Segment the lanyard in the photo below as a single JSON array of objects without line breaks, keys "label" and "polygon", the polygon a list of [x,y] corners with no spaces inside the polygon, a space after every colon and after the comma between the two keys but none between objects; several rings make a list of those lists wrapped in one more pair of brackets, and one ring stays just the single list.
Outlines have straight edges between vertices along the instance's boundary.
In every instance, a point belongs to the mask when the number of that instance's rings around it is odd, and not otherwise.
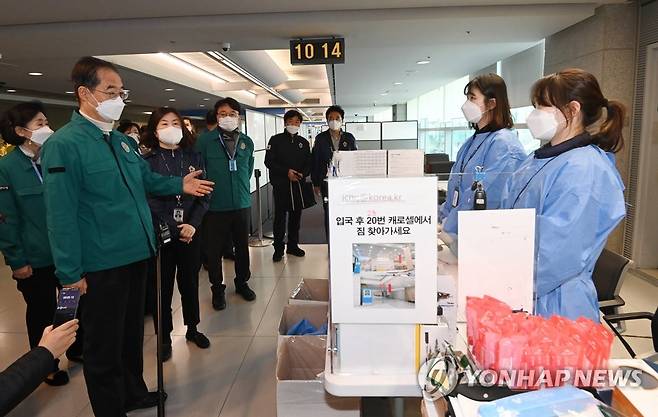
[{"label": "lanyard", "polygon": [[489,137],[495,133],[495,131],[489,133],[478,146],[473,153],[471,153],[467,160],[466,157],[472,146],[477,133],[472,136],[472,139],[464,153],[464,157],[461,164],[460,169],[459,182],[458,189],[461,189],[462,180],[465,169],[478,152],[483,145],[489,138]]},{"label": "lanyard", "polygon": [[514,202],[511,208],[515,208],[516,205],[518,201],[523,194],[536,176],[552,161],[558,157],[556,156],[549,160],[543,165],[533,174],[525,185],[521,190],[514,201]]},{"label": "lanyard", "polygon": [[[164,156],[161,149],[160,154],[161,158],[169,175],[172,176],[174,175],[170,169]],[[183,171],[183,156],[181,152],[180,171],[180,176],[184,178]],[[181,206],[181,195],[176,195],[177,202],[178,206]],[[173,150],[172,153],[173,155]]]},{"label": "lanyard", "polygon": [[332,153],[336,151],[336,150],[340,150],[340,145],[343,139],[343,133],[341,129],[338,142],[338,149],[335,148],[333,144],[333,137],[331,136],[331,132],[329,132],[329,137],[330,141],[329,141],[331,149],[332,149]]},{"label": "lanyard", "polygon": [[[464,154],[466,156],[462,160],[462,162],[460,168],[460,174],[463,174],[465,169],[468,164],[477,153],[482,146],[487,140],[490,136],[494,134],[496,132],[492,132],[488,134],[478,146],[472,154],[471,153],[467,160],[466,155],[468,155],[468,153],[473,144],[472,140]],[[477,134],[472,135],[473,140],[475,138]]]},{"label": "lanyard", "polygon": [[233,155],[230,155],[229,151],[223,139],[223,135],[220,131],[219,139],[227,155],[227,156],[230,160],[234,160],[237,154],[240,139],[239,135],[238,137],[235,144],[235,149],[233,153]]},{"label": "lanyard", "polygon": [[38,168],[36,163],[32,160],[30,160],[30,161],[35,172],[40,182],[43,183],[43,178],[41,173]]}]

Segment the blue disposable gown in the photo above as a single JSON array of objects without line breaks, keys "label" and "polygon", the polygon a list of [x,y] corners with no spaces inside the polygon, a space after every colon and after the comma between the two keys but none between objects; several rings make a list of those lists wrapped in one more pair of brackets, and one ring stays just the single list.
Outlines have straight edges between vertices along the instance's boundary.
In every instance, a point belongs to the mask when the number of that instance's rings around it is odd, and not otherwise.
[{"label": "blue disposable gown", "polygon": [[533,154],[526,160],[504,188],[502,208],[535,208],[537,217],[536,228],[535,313],[547,317],[558,315],[574,320],[581,316],[599,322],[599,313],[597,295],[592,276],[594,266],[604,247],[609,235],[625,215],[624,185],[610,155],[593,144],[573,149],[551,158],[537,158]]},{"label": "blue disposable gown", "polygon": [[[449,179],[446,202],[439,209],[439,217],[443,224],[443,230],[455,238],[458,232],[458,211],[465,210],[472,210],[474,204],[473,197],[474,193],[471,188],[474,181],[474,175],[478,166],[483,167],[484,176],[483,187],[487,196],[487,209],[500,209],[501,194],[507,179],[520,165],[526,158],[527,154],[518,138],[517,132],[509,129],[502,129],[491,132],[476,133],[466,141],[459,151]],[[453,207],[453,198],[455,190],[459,190],[459,201],[456,207]]]}]

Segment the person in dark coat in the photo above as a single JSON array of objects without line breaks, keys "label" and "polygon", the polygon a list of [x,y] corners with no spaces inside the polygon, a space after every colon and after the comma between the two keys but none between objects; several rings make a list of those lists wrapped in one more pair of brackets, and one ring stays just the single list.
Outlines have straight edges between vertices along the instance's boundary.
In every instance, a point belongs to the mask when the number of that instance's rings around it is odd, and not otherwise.
[{"label": "person in dark coat", "polygon": [[305,252],[299,247],[299,233],[302,210],[306,208],[303,190],[304,184],[311,171],[311,156],[309,142],[298,134],[302,120],[302,116],[297,110],[289,110],[284,116],[285,132],[276,135],[271,137],[266,151],[265,164],[269,170],[271,183],[273,187],[275,213],[274,218],[274,250],[273,261],[278,262],[282,260],[284,252],[284,239],[286,232],[286,216],[288,221],[287,236],[287,248],[286,253],[299,257],[305,256]]},{"label": "person in dark coat", "polygon": [[77,319],[65,323],[54,329],[50,326],[45,328],[38,345],[13,363],[6,369],[0,373],[0,417],[8,413],[35,390],[52,370],[52,363],[66,351],[76,341],[76,331],[79,327]]},{"label": "person in dark coat", "polygon": [[[200,321],[199,302],[199,272],[201,264],[201,237],[197,234],[209,204],[209,198],[178,195],[172,196],[158,196],[150,195],[148,200],[152,215],[155,230],[159,231],[163,225],[167,226],[171,234],[171,242],[162,246],[160,259],[161,263],[162,297],[163,361],[169,360],[172,355],[172,343],[170,334],[173,329],[171,306],[175,280],[181,296],[184,323],[187,327],[186,339],[193,342],[199,347],[204,349],[210,346],[208,338],[196,329]],[[183,126],[182,116],[173,108],[158,108],[151,115],[146,129],[140,141],[151,150],[144,158],[149,164],[152,171],[167,176],[183,176],[190,172],[205,169],[201,155],[193,149],[194,139],[190,131]]]},{"label": "person in dark coat", "polygon": [[351,133],[343,131],[342,127],[344,116],[344,110],[339,106],[334,105],[327,109],[325,115],[329,129],[317,135],[314,144],[312,154],[312,170],[311,177],[316,195],[322,197],[325,219],[325,231],[328,243],[329,228],[328,219],[328,185],[325,180],[327,177],[327,170],[332,159],[334,151],[352,151],[357,150],[356,140]]}]

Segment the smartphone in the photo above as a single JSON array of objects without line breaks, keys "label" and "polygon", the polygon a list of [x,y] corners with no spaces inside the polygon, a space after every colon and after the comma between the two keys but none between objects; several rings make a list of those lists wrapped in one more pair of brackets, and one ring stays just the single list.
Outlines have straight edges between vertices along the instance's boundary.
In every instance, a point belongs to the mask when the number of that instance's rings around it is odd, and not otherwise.
[{"label": "smartphone", "polygon": [[53,321],[53,329],[71,320],[75,320],[80,298],[80,291],[76,288],[62,288],[59,292],[58,302]]}]

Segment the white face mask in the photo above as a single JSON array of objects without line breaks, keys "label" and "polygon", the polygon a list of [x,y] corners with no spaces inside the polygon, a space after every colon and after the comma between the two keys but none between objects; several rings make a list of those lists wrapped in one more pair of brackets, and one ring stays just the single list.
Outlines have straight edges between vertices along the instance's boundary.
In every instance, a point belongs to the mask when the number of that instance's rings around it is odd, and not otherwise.
[{"label": "white face mask", "polygon": [[49,137],[54,133],[52,129],[48,126],[44,126],[36,130],[31,131],[31,136],[30,140],[40,146],[42,146]]},{"label": "white face mask", "polygon": [[286,129],[291,135],[295,135],[299,132],[300,128],[299,126],[289,125],[288,126],[287,124]]},{"label": "white face mask", "polygon": [[117,96],[116,98],[103,101],[99,103],[97,99],[94,97],[97,103],[96,110],[101,117],[105,119],[105,121],[110,122],[116,121],[120,119],[123,110],[125,106],[125,104],[121,98],[122,97]]},{"label": "white face mask", "polygon": [[134,133],[134,132],[127,135],[128,136],[135,140],[135,141],[139,143],[140,137],[138,133]]},{"label": "white face mask", "polygon": [[330,129],[336,131],[341,129],[342,123],[340,120],[333,120],[328,122],[328,125]]},{"label": "white face mask", "polygon": [[158,137],[159,141],[167,145],[173,146],[179,144],[181,140],[183,135],[181,127],[170,126],[165,128],[157,130]]},{"label": "white face mask", "polygon": [[239,118],[237,117],[226,116],[218,119],[218,126],[222,129],[229,132],[234,131],[238,128],[239,124]]},{"label": "white face mask", "polygon": [[527,118],[526,123],[533,137],[539,140],[551,141],[555,137],[558,131],[558,127],[562,124],[566,122],[566,120],[560,111],[556,108],[550,108],[552,110],[534,109]]},{"label": "white face mask", "polygon": [[469,100],[467,100],[463,105],[461,109],[463,113],[466,120],[470,123],[478,123],[482,118],[483,112],[479,106],[475,103]]}]

